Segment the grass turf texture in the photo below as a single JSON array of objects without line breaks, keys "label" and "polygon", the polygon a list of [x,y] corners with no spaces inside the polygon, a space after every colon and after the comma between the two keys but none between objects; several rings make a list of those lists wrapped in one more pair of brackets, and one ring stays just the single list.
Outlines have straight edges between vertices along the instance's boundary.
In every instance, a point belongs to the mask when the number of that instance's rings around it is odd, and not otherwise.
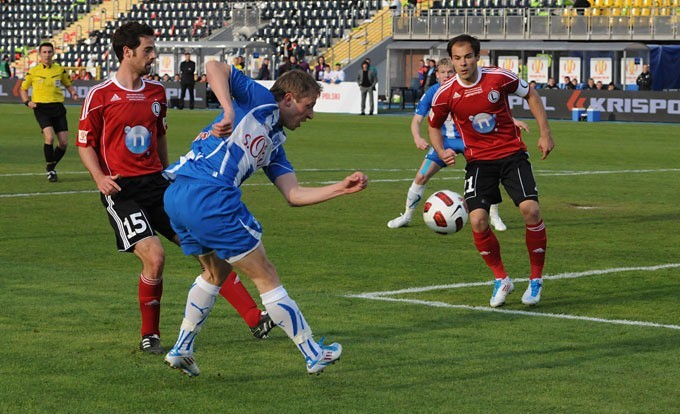
[{"label": "grass turf texture", "polygon": [[[520,298],[527,283],[518,283],[503,311],[528,311],[532,314],[481,311],[488,307],[491,285],[404,293],[392,298],[470,306],[454,308],[346,297],[352,294],[458,283],[489,282],[492,276],[474,248],[469,227],[452,236],[440,236],[427,229],[418,215],[407,229],[390,230],[385,224],[402,210],[406,191],[424,154],[414,149],[409,131],[410,115],[365,117],[321,114],[290,135],[286,149],[301,182],[312,185],[339,180],[355,169],[363,169],[372,181],[363,193],[304,208],[290,208],[261,172],[244,184],[244,200],[265,228],[264,243],[292,298],[297,301],[318,338],[343,343],[343,359],[317,378],[306,375],[302,358],[280,329],[265,341],[256,341],[230,306],[219,297],[208,324],[198,339],[196,357],[203,374],[192,380],[164,366],[161,358],[137,351],[139,320],[136,287],[140,266],[135,256],[116,253],[114,238],[92,181],[79,160],[74,143],[79,108],[69,107],[70,147],[59,167],[59,183],[48,183],[43,173],[42,139],[33,116],[23,105],[0,105],[0,260],[2,264],[0,329],[4,338],[0,370],[0,412],[324,412],[411,412],[522,413],[537,412],[623,413],[676,412],[680,398],[680,329],[614,324],[607,320],[628,320],[680,326],[680,268],[618,271],[571,279],[546,280],[543,301],[534,309],[521,305]],[[546,275],[680,263],[680,226],[677,149],[680,129],[677,125],[551,122],[557,149],[544,161],[538,160],[536,124],[530,120],[531,133],[527,134],[549,239]],[[199,271],[196,263],[167,242],[167,253],[161,326],[164,346],[172,346],[181,321],[187,289]],[[510,230],[498,234],[507,268],[514,278],[526,278],[529,267],[520,215],[507,197],[499,210]],[[184,153],[195,134],[215,115],[215,111],[169,111],[171,160]],[[443,171],[431,181],[426,195],[443,188],[462,192],[463,165]],[[560,314],[596,318],[601,322],[539,316],[534,314]]]}]

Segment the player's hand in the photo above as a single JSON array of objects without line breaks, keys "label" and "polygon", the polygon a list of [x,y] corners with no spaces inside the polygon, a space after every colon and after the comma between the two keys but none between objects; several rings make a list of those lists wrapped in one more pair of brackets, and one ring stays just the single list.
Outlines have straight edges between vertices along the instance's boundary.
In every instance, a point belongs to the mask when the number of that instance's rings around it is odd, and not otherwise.
[{"label": "player's hand", "polygon": [[121,187],[114,181],[121,177],[118,173],[114,176],[103,176],[96,181],[97,186],[100,192],[105,195],[112,195],[116,194],[121,191]]},{"label": "player's hand", "polygon": [[416,137],[418,138],[414,138],[414,142],[416,146],[419,150],[425,150],[429,148],[429,144],[427,140],[426,140],[421,137]]},{"label": "player's hand", "polygon": [[355,193],[361,191],[366,188],[368,183],[368,179],[366,175],[360,171],[356,171],[351,175],[345,178],[343,182],[345,189],[345,193],[348,194]]},{"label": "player's hand", "polygon": [[524,122],[513,118],[514,124],[516,127],[527,132],[531,132],[529,130],[528,124]]},{"label": "player's hand", "polygon": [[77,93],[73,93],[72,95],[71,93],[71,98],[76,101],[79,101],[80,98]]},{"label": "player's hand", "polygon": [[455,165],[456,159],[456,154],[454,150],[446,148],[442,152],[438,152],[438,154],[442,161],[443,161],[448,165]]},{"label": "player's hand", "polygon": [[211,132],[213,136],[222,138],[230,136],[233,130],[234,114],[233,110],[229,111],[225,109],[223,117],[220,121],[213,124]]},{"label": "player's hand", "polygon": [[551,135],[547,134],[548,135],[540,135],[538,142],[538,148],[542,155],[541,161],[542,160],[546,159],[548,155],[554,148],[554,141]]}]

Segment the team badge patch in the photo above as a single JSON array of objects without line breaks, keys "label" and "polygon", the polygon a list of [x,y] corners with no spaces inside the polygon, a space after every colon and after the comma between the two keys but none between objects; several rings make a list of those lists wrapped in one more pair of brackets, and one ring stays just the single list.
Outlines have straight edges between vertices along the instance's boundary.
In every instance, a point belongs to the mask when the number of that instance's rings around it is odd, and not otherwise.
[{"label": "team badge patch", "polygon": [[155,101],[154,101],[151,108],[154,115],[158,117],[160,114],[161,110],[161,106],[159,102]]},{"label": "team badge patch", "polygon": [[488,94],[488,98],[489,102],[493,103],[497,103],[499,101],[500,97],[500,92],[499,92],[495,90],[491,90]]}]

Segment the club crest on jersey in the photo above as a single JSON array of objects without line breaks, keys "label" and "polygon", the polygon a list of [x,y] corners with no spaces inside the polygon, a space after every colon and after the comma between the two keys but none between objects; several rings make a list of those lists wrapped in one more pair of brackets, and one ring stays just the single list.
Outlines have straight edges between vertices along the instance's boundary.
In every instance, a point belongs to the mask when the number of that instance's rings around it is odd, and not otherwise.
[{"label": "club crest on jersey", "polygon": [[496,125],[495,116],[487,113],[481,113],[474,116],[470,116],[469,118],[475,131],[484,134],[490,133],[495,130]]},{"label": "club crest on jersey", "polygon": [[151,108],[154,115],[158,117],[160,114],[161,110],[161,106],[159,102],[158,101],[154,101]]},{"label": "club crest on jersey", "polygon": [[497,103],[499,101],[500,97],[500,92],[499,92],[495,90],[491,90],[488,94],[488,98],[489,102],[493,103]]},{"label": "club crest on jersey", "polygon": [[125,131],[126,135],[125,142],[127,148],[133,153],[137,154],[141,154],[147,151],[150,146],[151,142],[151,133],[143,126],[136,126],[132,127],[125,127]]}]

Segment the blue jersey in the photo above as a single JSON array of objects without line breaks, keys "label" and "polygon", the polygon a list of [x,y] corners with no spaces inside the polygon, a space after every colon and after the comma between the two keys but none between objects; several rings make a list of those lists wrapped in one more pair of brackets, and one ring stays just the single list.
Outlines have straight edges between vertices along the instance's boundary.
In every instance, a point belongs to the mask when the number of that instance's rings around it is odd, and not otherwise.
[{"label": "blue jersey", "polygon": [[167,169],[170,176],[177,175],[211,182],[216,185],[236,188],[261,167],[272,183],[281,175],[295,171],[286,156],[283,146],[286,136],[282,126],[279,122],[279,110],[276,100],[269,90],[246,76],[232,66],[229,84],[232,97],[235,116],[232,134],[226,138],[215,137],[211,133],[212,125],[222,120],[224,112],[220,113],[212,122],[201,131],[191,145],[190,151]]},{"label": "blue jersey", "polygon": [[[415,112],[416,114],[426,118],[431,108],[434,96],[439,88],[441,83],[438,82],[430,87],[423,95],[417,105]],[[456,128],[450,115],[449,116],[441,128],[444,137],[451,139],[462,139]]]}]

